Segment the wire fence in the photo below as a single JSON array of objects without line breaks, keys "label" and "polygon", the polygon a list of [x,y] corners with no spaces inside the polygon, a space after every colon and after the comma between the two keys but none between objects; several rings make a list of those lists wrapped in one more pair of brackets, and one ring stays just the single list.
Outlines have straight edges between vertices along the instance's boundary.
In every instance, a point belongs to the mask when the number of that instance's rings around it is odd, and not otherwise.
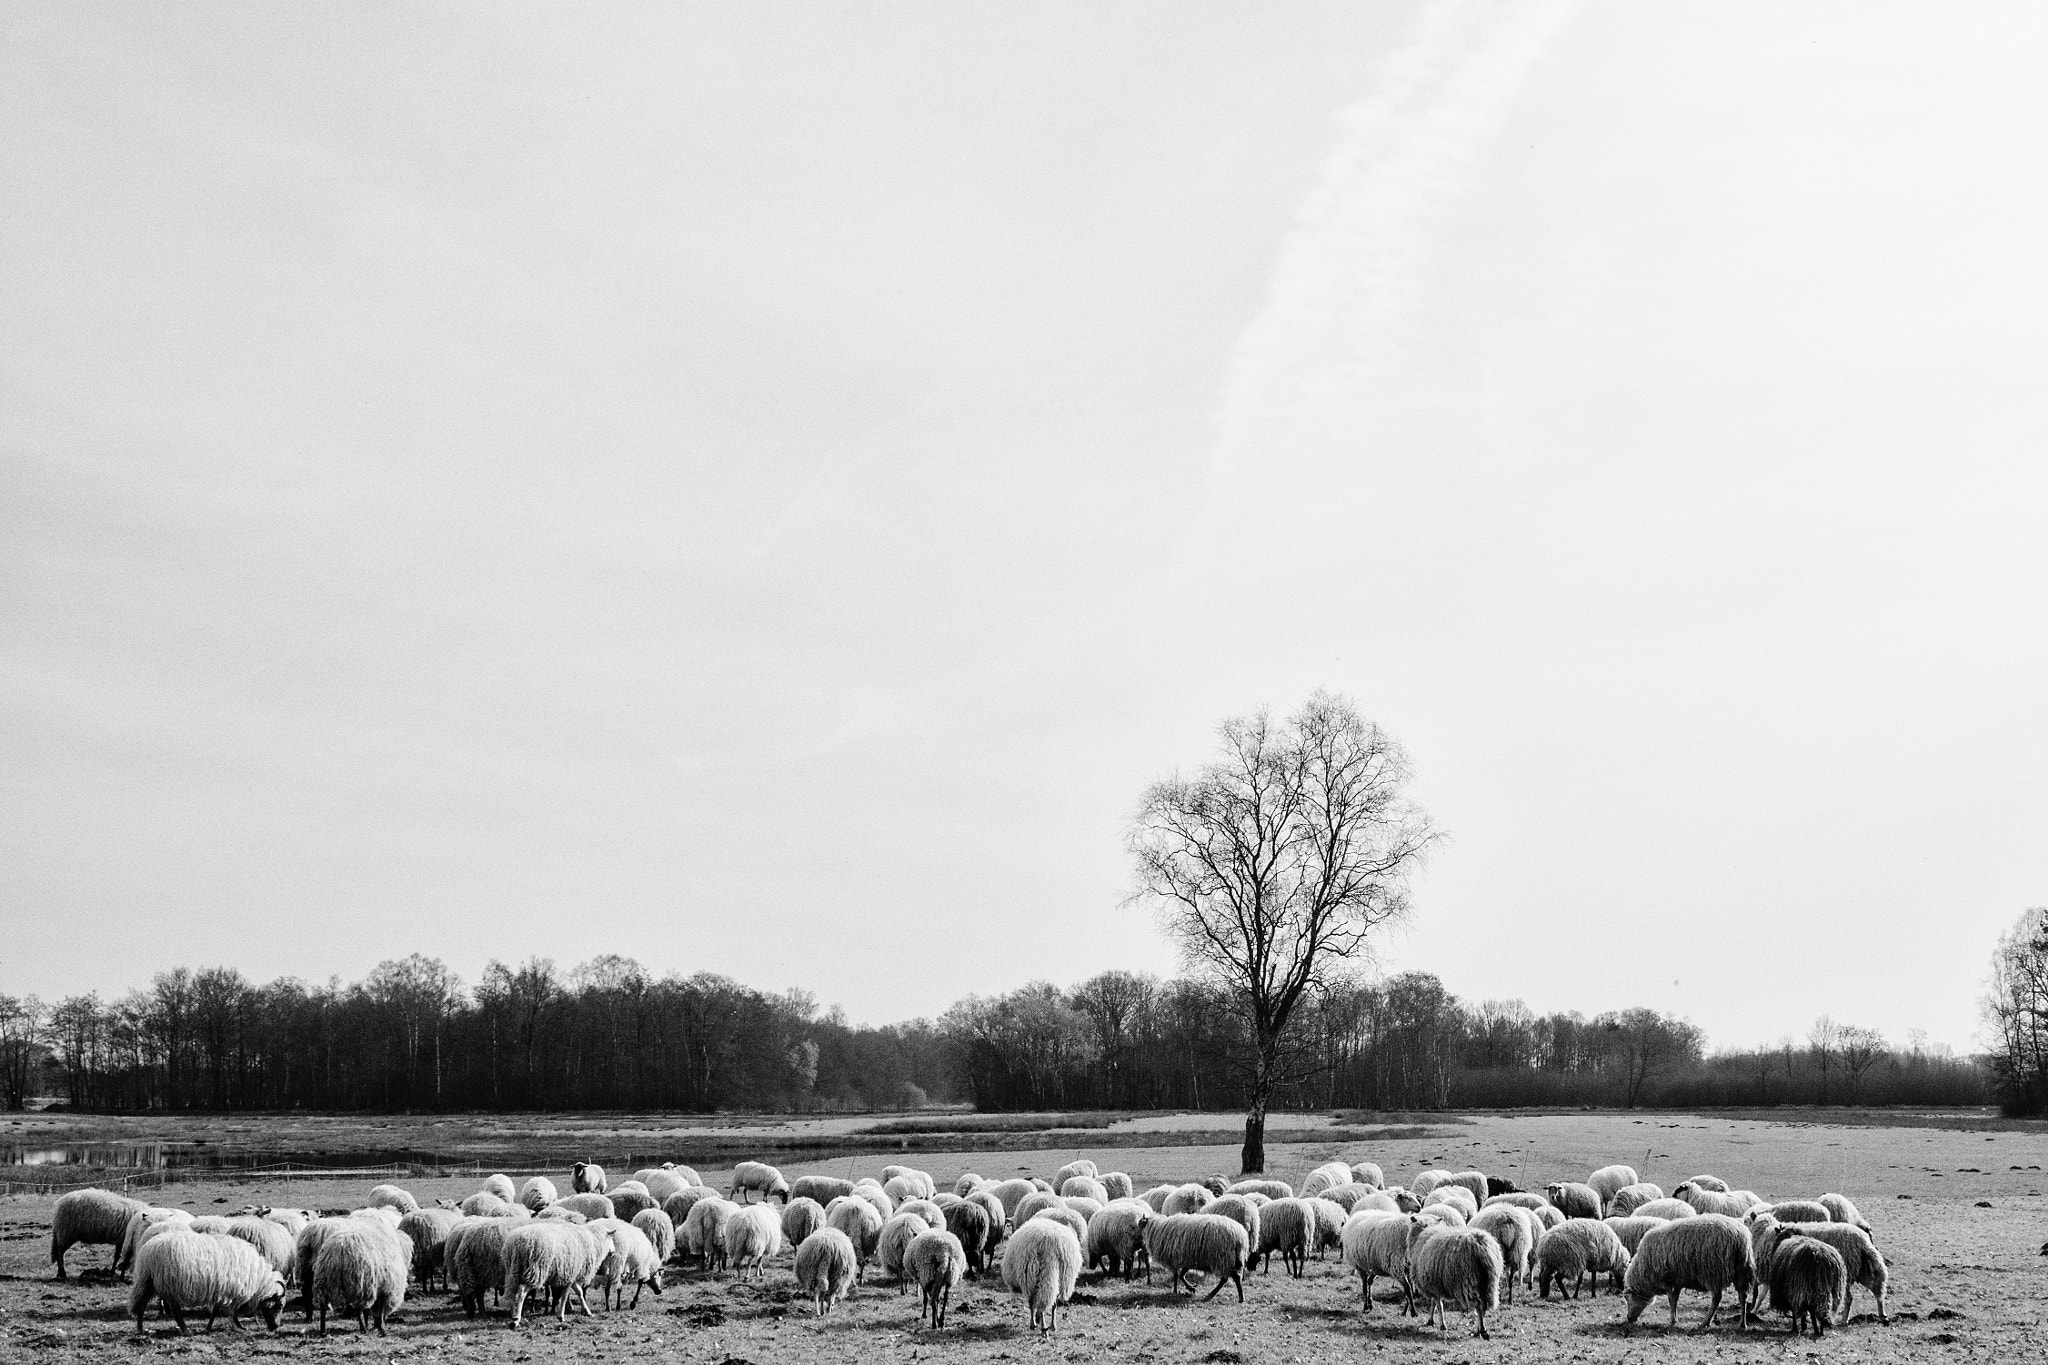
[{"label": "wire fence", "polygon": [[76,1189],[101,1188],[112,1190],[155,1189],[182,1183],[238,1183],[363,1178],[367,1179],[481,1177],[487,1170],[519,1175],[520,1169],[488,1165],[479,1161],[421,1163],[417,1162],[341,1167],[280,1163],[206,1167],[180,1166],[131,1171],[97,1168],[97,1174],[83,1175],[74,1167],[50,1166],[50,1178],[23,1179],[13,1178],[0,1179],[0,1196],[29,1195],[59,1195]]}]

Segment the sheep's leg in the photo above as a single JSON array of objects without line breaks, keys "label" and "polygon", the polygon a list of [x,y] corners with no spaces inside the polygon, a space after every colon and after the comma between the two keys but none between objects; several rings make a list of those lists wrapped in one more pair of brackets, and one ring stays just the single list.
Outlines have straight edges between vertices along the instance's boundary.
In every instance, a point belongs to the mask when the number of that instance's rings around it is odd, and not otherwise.
[{"label": "sheep's leg", "polygon": [[1226,1278],[1219,1275],[1216,1279],[1216,1283],[1208,1295],[1204,1296],[1203,1303],[1211,1300],[1217,1295],[1227,1282]]},{"label": "sheep's leg", "polygon": [[1485,1323],[1485,1310],[1483,1305],[1477,1308],[1477,1337],[1481,1339],[1490,1339]]},{"label": "sheep's leg", "polygon": [[1372,1308],[1371,1285],[1371,1275],[1361,1270],[1360,1275],[1362,1286],[1362,1312],[1370,1314]]},{"label": "sheep's leg", "polygon": [[1678,1310],[1679,1290],[1674,1289],[1669,1292],[1668,1297],[1669,1301],[1670,1317],[1669,1326],[1674,1329],[1676,1328]]},{"label": "sheep's leg", "polygon": [[1709,1315],[1698,1330],[1704,1332],[1710,1329],[1714,1324],[1720,1305],[1723,1291],[1718,1288],[1711,1291]]},{"label": "sheep's leg", "polygon": [[377,1333],[381,1338],[388,1335],[385,1328],[385,1310],[381,1303],[371,1310],[371,1319]]},{"label": "sheep's leg", "polygon": [[166,1301],[165,1305],[171,1314],[179,1332],[183,1335],[187,1330],[182,1305]]}]

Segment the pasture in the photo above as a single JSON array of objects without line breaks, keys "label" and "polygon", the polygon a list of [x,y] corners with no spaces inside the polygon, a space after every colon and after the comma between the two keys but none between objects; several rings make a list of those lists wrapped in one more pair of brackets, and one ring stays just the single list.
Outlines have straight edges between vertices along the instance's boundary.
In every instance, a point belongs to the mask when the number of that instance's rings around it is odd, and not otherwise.
[{"label": "pasture", "polygon": [[[1532,1188],[1618,1160],[1667,1188],[1704,1171],[1777,1199],[1838,1189],[1859,1203],[1891,1268],[1888,1327],[1859,1290],[1854,1321],[1818,1342],[1792,1339],[1774,1317],[1744,1336],[1729,1315],[1711,1334],[1694,1335],[1704,1300],[1685,1295],[1676,1334],[1666,1329],[1660,1302],[1631,1333],[1622,1329],[1623,1300],[1604,1292],[1569,1302],[1516,1288],[1515,1302],[1490,1319],[1491,1341],[1473,1340],[1471,1315],[1453,1313],[1444,1332],[1403,1317],[1391,1284],[1369,1314],[1361,1313],[1357,1282],[1330,1253],[1294,1281],[1280,1270],[1249,1276],[1244,1305],[1229,1291],[1204,1304],[1168,1294],[1161,1275],[1150,1285],[1086,1275],[1051,1338],[1029,1332],[1022,1307],[993,1274],[963,1284],[943,1332],[918,1328],[916,1298],[874,1278],[827,1319],[796,1299],[788,1251],[760,1283],[672,1269],[665,1294],[643,1296],[638,1309],[507,1330],[503,1314],[468,1320],[450,1295],[414,1289],[387,1340],[356,1333],[352,1321],[322,1338],[308,1330],[294,1294],[283,1330],[178,1334],[153,1316],[142,1340],[126,1315],[127,1286],[106,1273],[106,1248],[74,1249],[72,1281],[54,1282],[47,1259],[51,1196],[25,1193],[0,1200],[0,1364],[81,1365],[159,1356],[369,1357],[514,1365],[540,1358],[599,1361],[651,1354],[705,1362],[850,1362],[865,1356],[940,1361],[1308,1362],[1359,1357],[1489,1361],[1699,1362],[1732,1358],[1912,1361],[1936,1358],[2048,1361],[2048,1137],[2037,1129],[1980,1130],[1674,1115],[1576,1115],[1432,1117],[1371,1140],[1343,1140],[1358,1129],[1291,1126],[1269,1144],[1270,1175],[1293,1182],[1330,1157],[1380,1163],[1394,1181],[1427,1167],[1478,1168]],[[947,1184],[967,1169],[992,1178],[1050,1173],[1078,1155],[1131,1174],[1137,1187],[1236,1172],[1234,1146],[1169,1144],[1215,1126],[1204,1116],[1196,1126],[1142,1119],[1163,1145],[1134,1145],[1120,1125],[1072,1135],[1078,1147],[902,1152],[894,1138],[806,1162],[765,1154],[788,1174],[861,1175],[905,1159]],[[360,1202],[372,1181],[359,1178],[257,1177],[176,1184],[138,1194],[197,1212],[231,1212],[253,1202],[340,1207]],[[696,1164],[708,1183],[723,1184],[731,1164],[700,1160],[685,1135],[647,1125],[624,1137],[605,1119],[555,1124],[623,1179],[616,1154],[672,1140],[671,1159]],[[475,1178],[400,1180],[423,1201],[471,1193]],[[566,1170],[545,1170],[567,1191]]]}]

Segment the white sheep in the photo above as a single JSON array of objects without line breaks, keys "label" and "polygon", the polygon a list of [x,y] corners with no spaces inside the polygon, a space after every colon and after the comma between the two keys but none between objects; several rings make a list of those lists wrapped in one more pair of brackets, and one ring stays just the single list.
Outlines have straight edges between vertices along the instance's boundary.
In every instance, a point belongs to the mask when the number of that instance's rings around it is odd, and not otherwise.
[{"label": "white sheep", "polygon": [[874,1254],[886,1218],[874,1205],[856,1195],[833,1200],[825,1209],[826,1225],[837,1229],[847,1236],[856,1253],[856,1283],[864,1283],[865,1265]]},{"label": "white sheep", "polygon": [[1371,1313],[1373,1304],[1372,1289],[1374,1279],[1382,1275],[1394,1278],[1401,1288],[1404,1314],[1414,1313],[1409,1262],[1410,1245],[1423,1225],[1418,1216],[1395,1213],[1367,1212],[1353,1215],[1347,1222],[1342,1235],[1343,1256],[1346,1266],[1361,1279],[1362,1312]]},{"label": "white sheep", "polygon": [[1421,1217],[1427,1222],[1440,1226],[1459,1228],[1466,1226],[1467,1220],[1460,1206],[1451,1202],[1440,1202],[1427,1205],[1410,1216]]},{"label": "white sheep", "polygon": [[536,1175],[527,1179],[521,1186],[517,1201],[535,1214],[555,1203],[559,1196],[555,1185],[545,1176]]},{"label": "white sheep", "polygon": [[647,1209],[660,1207],[658,1203],[646,1189],[635,1182],[627,1182],[612,1188],[606,1196],[612,1203],[614,1218],[628,1222],[639,1213]]},{"label": "white sheep", "polygon": [[[611,1250],[600,1264],[596,1278],[600,1285],[605,1305],[611,1310],[615,1293],[620,1307],[636,1308],[643,1287],[652,1287],[657,1297],[663,1293],[662,1259],[650,1238],[636,1225],[614,1221],[604,1229],[611,1241]],[[635,1290],[631,1304],[624,1301],[624,1287],[630,1283]]]},{"label": "white sheep", "polygon": [[578,1161],[573,1164],[571,1174],[572,1193],[586,1193],[605,1194],[608,1189],[608,1177],[603,1167],[597,1164]]},{"label": "white sheep", "polygon": [[1378,1211],[1398,1213],[1405,1211],[1394,1197],[1382,1191],[1375,1191],[1354,1198],[1347,1213],[1353,1215],[1361,1212]]},{"label": "white sheep", "polygon": [[662,1204],[662,1208],[680,1232],[691,1208],[697,1203],[708,1198],[722,1198],[716,1190],[704,1187],[689,1187],[667,1197]]},{"label": "white sheep", "polygon": [[1348,1211],[1329,1200],[1316,1196],[1303,1199],[1311,1215],[1309,1246],[1319,1261],[1325,1250],[1341,1251],[1341,1232],[1348,1218]]},{"label": "white sheep", "polygon": [[1692,1180],[1681,1184],[1673,1190],[1672,1197],[1693,1207],[1698,1214],[1720,1214],[1739,1219],[1755,1205],[1742,1193],[1711,1190]]},{"label": "white sheep", "polygon": [[281,1227],[293,1238],[307,1225],[319,1215],[312,1209],[278,1206],[253,1210],[256,1215]]},{"label": "white sheep", "polygon": [[1450,1204],[1457,1207],[1467,1222],[1479,1211],[1479,1201],[1475,1200],[1468,1189],[1461,1185],[1443,1184],[1434,1189],[1423,1199],[1423,1208],[1426,1209],[1434,1205]]},{"label": "white sheep", "polygon": [[1540,1237],[1539,1225],[1531,1212],[1519,1206],[1500,1204],[1481,1209],[1469,1223],[1469,1227],[1492,1237],[1499,1246],[1506,1278],[1503,1285],[1503,1298],[1512,1305],[1517,1279],[1528,1281],[1533,1275],[1535,1249]]},{"label": "white sheep", "polygon": [[493,1194],[508,1203],[517,1202],[517,1190],[510,1176],[503,1173],[496,1173],[486,1178],[481,1187],[481,1191]]},{"label": "white sheep", "polygon": [[766,1261],[782,1249],[781,1221],[777,1212],[763,1204],[749,1204],[738,1208],[724,1221],[723,1236],[726,1262],[737,1278],[745,1278],[748,1270],[753,1268],[758,1278],[765,1278]]},{"label": "white sheep", "polygon": [[1620,1190],[1639,1183],[1639,1178],[1634,1168],[1626,1165],[1614,1164],[1600,1168],[1589,1175],[1584,1184],[1594,1190],[1601,1202],[1601,1212],[1594,1216],[1604,1216],[1615,1194]]},{"label": "white sheep", "polygon": [[810,1234],[825,1225],[824,1208],[815,1198],[797,1194],[785,1205],[781,1216],[783,1237],[789,1245],[800,1247]]},{"label": "white sheep", "polygon": [[117,1274],[124,1273],[131,1268],[145,1229],[166,1224],[187,1225],[194,1219],[188,1211],[176,1208],[144,1206],[133,1211],[129,1216],[118,1245],[112,1268]]},{"label": "white sheep", "polygon": [[1260,1178],[1239,1181],[1229,1186],[1226,1193],[1242,1195],[1247,1194],[1262,1194],[1271,1199],[1281,1199],[1294,1197],[1295,1191],[1287,1182]]},{"label": "white sheep", "polygon": [[1682,1200],[1666,1197],[1637,1206],[1629,1216],[1644,1217],[1668,1221],[1696,1216],[1700,1212],[1690,1204]]},{"label": "white sheep", "polygon": [[1540,1210],[1551,1206],[1543,1196],[1535,1193],[1519,1191],[1513,1191],[1489,1196],[1481,1205],[1482,1210],[1500,1204],[1509,1204],[1531,1211]]},{"label": "white sheep", "polygon": [[1156,1215],[1148,1206],[1138,1200],[1111,1202],[1089,1219],[1086,1247],[1086,1265],[1091,1271],[1101,1264],[1112,1274],[1119,1274],[1127,1282],[1142,1256],[1144,1229]]},{"label": "white sheep", "polygon": [[678,1234],[686,1257],[697,1257],[706,1270],[715,1270],[724,1260],[724,1228],[727,1220],[740,1206],[716,1195],[696,1202],[689,1210]]},{"label": "white sheep", "polygon": [[1155,1213],[1163,1213],[1165,1201],[1175,1193],[1178,1187],[1173,1185],[1158,1185],[1141,1192],[1137,1198],[1152,1208]]},{"label": "white sheep", "polygon": [[1227,1282],[1235,1287],[1241,1304],[1244,1296],[1242,1275],[1253,1253],[1242,1224],[1217,1214],[1201,1213],[1165,1215],[1148,1222],[1143,1234],[1148,1260],[1168,1272],[1170,1288],[1176,1292],[1183,1288],[1186,1275],[1202,1272],[1216,1277],[1216,1283],[1204,1300],[1213,1299]]},{"label": "white sheep", "polygon": [[1052,1218],[1031,1219],[1014,1231],[1005,1250],[1002,1264],[1004,1285],[1024,1297],[1031,1326],[1049,1334],[1057,1328],[1057,1307],[1072,1297],[1082,1261],[1080,1242],[1070,1227]]},{"label": "white sheep", "polygon": [[673,1221],[663,1209],[645,1209],[629,1221],[651,1242],[660,1263],[665,1263],[673,1257],[676,1241],[676,1234]]},{"label": "white sheep", "polygon": [[1810,1324],[1813,1337],[1820,1340],[1840,1304],[1850,1294],[1845,1260],[1835,1248],[1807,1236],[1790,1236],[1778,1241],[1766,1274],[1771,1308],[1792,1318],[1792,1335],[1798,1336],[1803,1324]]},{"label": "white sheep", "polygon": [[1093,1160],[1077,1159],[1061,1167],[1054,1175],[1051,1182],[1056,1190],[1060,1189],[1068,1179],[1078,1176],[1094,1179],[1099,1173],[1099,1168]]},{"label": "white sheep", "polygon": [[183,1333],[186,1311],[207,1310],[209,1331],[220,1310],[229,1311],[231,1329],[238,1330],[243,1312],[257,1311],[271,1331],[278,1328],[284,1301],[284,1279],[250,1244],[231,1237],[217,1237],[173,1227],[144,1246],[137,1254],[128,1305],[139,1335],[144,1332],[144,1313],[153,1296],[161,1301]]},{"label": "white sheep", "polygon": [[517,1202],[504,1200],[495,1191],[478,1191],[466,1197],[455,1207],[463,1216],[498,1217],[513,1217],[530,1216],[530,1211]]},{"label": "white sheep", "polygon": [[[326,1239],[355,1220],[347,1218],[319,1218],[300,1230],[295,1239],[295,1278],[302,1292],[306,1321],[311,1322],[315,1311],[315,1297],[312,1291],[312,1269],[318,1251]],[[144,1241],[157,1230],[145,1229]]]},{"label": "white sheep", "polygon": [[850,1196],[855,1191],[855,1182],[849,1179],[820,1175],[803,1175],[790,1182],[789,1202],[801,1198],[808,1198],[822,1207],[835,1198]]},{"label": "white sheep", "polygon": [[446,1237],[463,1215],[450,1210],[436,1207],[418,1209],[402,1217],[398,1229],[408,1240],[411,1274],[425,1289],[437,1272],[441,1272],[444,1285],[448,1282],[443,1252]]},{"label": "white sheep", "polygon": [[1828,1209],[1831,1221],[1852,1225],[1874,1238],[1874,1230],[1849,1198],[1839,1193],[1823,1193],[1817,1201]]},{"label": "white sheep", "polygon": [[[1763,1205],[1746,1211],[1739,1218],[1746,1223],[1768,1216],[1782,1223],[1833,1221],[1827,1206],[1815,1200],[1791,1199]],[[1761,1277],[1763,1265],[1760,1259],[1759,1268]]]},{"label": "white sheep", "polygon": [[1003,1216],[1003,1206],[1000,1200],[984,1190],[978,1190],[968,1196],[967,1202],[980,1206],[988,1215],[988,1223],[982,1250],[986,1259],[992,1257],[996,1247],[1008,1230],[1010,1224]]},{"label": "white sheep", "polygon": [[933,1199],[913,1199],[900,1204],[896,1211],[897,1215],[912,1214],[924,1220],[931,1229],[943,1229],[945,1224],[943,1209]]},{"label": "white sheep", "polygon": [[515,1225],[508,1220],[477,1218],[464,1221],[452,1230],[443,1248],[445,1272],[453,1282],[466,1313],[473,1318],[483,1311],[484,1292],[499,1293],[504,1283],[504,1251],[506,1237]]},{"label": "white sheep", "polygon": [[1853,1225],[1831,1221],[1785,1224],[1766,1216],[1757,1219],[1749,1226],[1756,1266],[1766,1267],[1780,1237],[1796,1235],[1813,1238],[1833,1248],[1844,1260],[1847,1275],[1842,1297],[1841,1321],[1847,1324],[1855,1287],[1865,1287],[1876,1299],[1880,1323],[1889,1323],[1885,1302],[1888,1283],[1888,1267],[1868,1235]]},{"label": "white sheep", "polygon": [[1055,1193],[1035,1190],[1030,1194],[1018,1201],[1008,1220],[1014,1225],[1020,1225],[1046,1208],[1061,1206],[1061,1197]]},{"label": "white sheep", "polygon": [[1078,1242],[1085,1243],[1087,1231],[1087,1220],[1083,1215],[1061,1204],[1060,1206],[1039,1210],[1030,1221],[1050,1219],[1061,1223],[1075,1233]]},{"label": "white sheep", "polygon": [[1263,1270],[1269,1272],[1271,1255],[1276,1251],[1282,1256],[1284,1271],[1296,1279],[1304,1273],[1306,1257],[1316,1236],[1316,1218],[1307,1201],[1299,1198],[1277,1199],[1259,1209],[1259,1237],[1252,1254],[1259,1259]]},{"label": "white sheep", "polygon": [[1600,1194],[1589,1185],[1576,1182],[1553,1182],[1544,1186],[1544,1194],[1551,1205],[1559,1210],[1568,1218],[1579,1218],[1597,1220],[1604,1215],[1604,1202]]},{"label": "white sheep", "polygon": [[617,1209],[608,1195],[592,1192],[586,1192],[571,1195],[557,1201],[550,1209],[561,1209],[580,1214],[587,1220],[618,1217]]},{"label": "white sheep", "polygon": [[1101,1172],[1097,1178],[1101,1181],[1108,1196],[1106,1202],[1118,1199],[1127,1199],[1133,1196],[1134,1188],[1131,1176],[1124,1171]]},{"label": "white sheep", "polygon": [[1724,1293],[1735,1289],[1741,1306],[1741,1329],[1746,1331],[1749,1318],[1749,1295],[1756,1281],[1756,1259],[1750,1236],[1736,1219],[1717,1214],[1703,1214],[1664,1223],[1643,1234],[1624,1280],[1629,1303],[1625,1322],[1632,1326],[1654,1297],[1668,1295],[1671,1326],[1676,1326],[1679,1293],[1689,1288],[1710,1294],[1710,1310],[1700,1330],[1712,1327]]},{"label": "white sheep", "polygon": [[1601,1221],[1613,1230],[1626,1250],[1633,1256],[1642,1238],[1649,1230],[1671,1220],[1639,1216],[1611,1215]]},{"label": "white sheep", "polygon": [[1093,1200],[1099,1205],[1108,1203],[1111,1196],[1105,1184],[1094,1176],[1078,1175],[1068,1178],[1060,1184],[1059,1193],[1062,1197],[1078,1197]]},{"label": "white sheep", "polygon": [[920,1323],[928,1320],[934,1329],[943,1329],[952,1291],[961,1283],[965,1266],[965,1252],[958,1240],[949,1232],[934,1230],[917,1235],[905,1251],[904,1264],[906,1276],[920,1287]]},{"label": "white sheep", "polygon": [[64,1257],[70,1247],[77,1245],[104,1245],[112,1248],[118,1261],[130,1217],[148,1206],[144,1202],[101,1189],[89,1188],[68,1192],[57,1200],[52,1217],[50,1261],[56,1266],[56,1279],[66,1279]]},{"label": "white sheep", "polygon": [[1212,1201],[1201,1211],[1208,1214],[1230,1218],[1244,1228],[1247,1235],[1248,1267],[1252,1249],[1260,1244],[1260,1207],[1243,1195],[1225,1194]]},{"label": "white sheep", "polygon": [[920,1214],[904,1212],[897,1214],[885,1223],[877,1242],[876,1253],[877,1262],[884,1274],[897,1281],[898,1293],[902,1293],[906,1285],[903,1257],[910,1243],[925,1232],[933,1230],[931,1225]]},{"label": "white sheep", "polygon": [[611,1239],[588,1224],[538,1220],[516,1226],[506,1235],[503,1251],[505,1295],[509,1302],[510,1327],[521,1327],[525,1302],[530,1294],[543,1291],[553,1296],[557,1320],[565,1318],[571,1294],[587,1317],[590,1313],[584,1290],[593,1282],[611,1249]]},{"label": "white sheep", "polygon": [[406,1293],[411,1244],[404,1235],[373,1220],[346,1219],[320,1245],[313,1259],[308,1293],[318,1312],[321,1333],[325,1335],[328,1309],[353,1312],[362,1330],[372,1326],[383,1337],[387,1318],[403,1306]]},{"label": "white sheep", "polygon": [[1000,1223],[993,1222],[989,1209],[981,1203],[970,1200],[964,1200],[945,1209],[946,1228],[960,1243],[967,1261],[967,1274],[978,1274],[988,1265],[988,1251],[1000,1237]]},{"label": "white sheep", "polygon": [[1387,1184],[1382,1167],[1372,1162],[1354,1163],[1351,1168],[1352,1180],[1357,1183],[1368,1184],[1377,1188],[1382,1188]]},{"label": "white sheep", "polygon": [[1684,1182],[1712,1192],[1723,1193],[1729,1192],[1730,1188],[1726,1182],[1718,1177],[1710,1175],[1697,1175]]},{"label": "white sheep", "polygon": [[843,1232],[831,1227],[822,1227],[809,1234],[797,1248],[795,1255],[795,1280],[798,1293],[813,1302],[814,1316],[824,1316],[833,1305],[845,1298],[856,1277],[858,1266],[853,1244]]},{"label": "white sheep", "polygon": [[741,1161],[735,1167],[728,1198],[737,1203],[751,1202],[749,1197],[758,1194],[763,1201],[772,1198],[779,1198],[786,1204],[791,1194],[791,1185],[774,1166],[755,1161]]},{"label": "white sheep", "polygon": [[964,1197],[982,1185],[989,1183],[986,1179],[977,1173],[971,1172],[965,1172],[956,1181],[953,1192],[960,1197]]},{"label": "white sheep", "polygon": [[1485,1313],[1499,1308],[1501,1283],[1505,1273],[1500,1245],[1488,1233],[1475,1229],[1423,1228],[1416,1233],[1409,1254],[1411,1293],[1431,1307],[1427,1321],[1445,1328],[1444,1311],[1446,1303],[1476,1311],[1478,1338],[1486,1339]]},{"label": "white sheep", "polygon": [[366,1207],[386,1207],[394,1209],[402,1216],[415,1211],[420,1207],[415,1196],[400,1187],[389,1184],[380,1184],[372,1188],[366,1202]]},{"label": "white sheep", "polygon": [[1630,1216],[1643,1205],[1666,1197],[1664,1191],[1654,1183],[1636,1182],[1617,1190],[1607,1198],[1606,1209],[1608,1216]]},{"label": "white sheep", "polygon": [[1613,1274],[1618,1289],[1620,1276],[1626,1272],[1631,1257],[1614,1229],[1597,1219],[1572,1218],[1544,1234],[1538,1245],[1536,1274],[1539,1297],[1547,1298],[1551,1283],[1570,1284],[1569,1298],[1577,1299],[1589,1274],[1597,1296],[1600,1272]]},{"label": "white sheep", "polygon": [[1203,1211],[1214,1198],[1208,1189],[1201,1184],[1187,1183],[1176,1188],[1165,1200],[1161,1210],[1164,1215],[1192,1214]]},{"label": "white sheep", "polygon": [[1300,1189],[1301,1197],[1312,1197],[1337,1186],[1352,1183],[1353,1175],[1350,1166],[1340,1162],[1330,1162],[1315,1168],[1303,1180]]},{"label": "white sheep", "polygon": [[1426,1195],[1438,1185],[1450,1181],[1454,1173],[1440,1168],[1429,1168],[1420,1172],[1405,1186],[1419,1198]]}]

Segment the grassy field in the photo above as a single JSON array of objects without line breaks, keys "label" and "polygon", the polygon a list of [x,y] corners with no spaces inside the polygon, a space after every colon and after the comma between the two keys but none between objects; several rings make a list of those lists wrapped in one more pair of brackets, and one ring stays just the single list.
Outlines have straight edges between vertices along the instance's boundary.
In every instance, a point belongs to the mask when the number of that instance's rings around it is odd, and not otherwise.
[{"label": "grassy field", "polygon": [[[1775,1322],[1767,1332],[1668,1333],[1655,1306],[1632,1334],[1621,1330],[1622,1300],[1604,1295],[1571,1303],[1522,1297],[1492,1321],[1493,1341],[1472,1340],[1470,1316],[1454,1317],[1447,1333],[1424,1328],[1385,1301],[1363,1315],[1355,1283],[1332,1259],[1311,1263],[1304,1279],[1254,1275],[1243,1306],[1230,1293],[1201,1305],[1152,1286],[1086,1278],[1057,1335],[1044,1340],[1025,1330],[1021,1307],[988,1279],[966,1285],[944,1333],[918,1329],[914,1298],[875,1283],[822,1322],[794,1301],[787,1255],[763,1284],[689,1273],[633,1311],[508,1332],[501,1316],[471,1321],[444,1294],[415,1294],[386,1341],[341,1330],[322,1340],[290,1313],[284,1332],[179,1336],[152,1318],[148,1339],[137,1341],[125,1315],[126,1287],[104,1274],[105,1250],[74,1251],[70,1263],[94,1270],[64,1285],[51,1280],[46,1257],[50,1196],[25,1194],[0,1201],[0,1365],[182,1356],[355,1356],[523,1365],[535,1358],[604,1361],[648,1353],[706,1362],[843,1362],[864,1354],[907,1360],[1097,1360],[1285,1363],[1390,1355],[1482,1361],[1677,1361],[1808,1358],[1887,1362],[1931,1359],[2048,1360],[2048,1145],[2041,1132],[1786,1122],[1748,1118],[1566,1114],[1416,1124],[1395,1138],[1273,1142],[1271,1173],[1293,1180],[1330,1155],[1379,1161],[1394,1178],[1427,1165],[1474,1166],[1532,1184],[1620,1159],[1668,1188],[1688,1175],[1709,1171],[1777,1198],[1840,1189],[1859,1201],[1892,1267],[1891,1326],[1879,1326],[1859,1291],[1856,1321],[1819,1344],[1792,1341]],[[1043,1173],[1084,1154],[1145,1184],[1235,1171],[1232,1146],[1092,1146],[1103,1130],[1073,1130],[1073,1147],[918,1153],[917,1163],[945,1182],[970,1168],[992,1177]],[[155,1197],[201,1211],[228,1211],[250,1201],[338,1206],[358,1201],[368,1181],[299,1176],[169,1185]],[[639,1147],[654,1126],[583,1120],[591,1157]],[[883,1137],[870,1153],[784,1167],[788,1173],[870,1173],[892,1158],[895,1142]],[[468,1193],[470,1178],[411,1181],[421,1198]],[[1690,1294],[1681,1306],[1681,1328],[1698,1323],[1703,1307]],[[705,1162],[699,1169],[714,1182],[726,1173]]]}]

